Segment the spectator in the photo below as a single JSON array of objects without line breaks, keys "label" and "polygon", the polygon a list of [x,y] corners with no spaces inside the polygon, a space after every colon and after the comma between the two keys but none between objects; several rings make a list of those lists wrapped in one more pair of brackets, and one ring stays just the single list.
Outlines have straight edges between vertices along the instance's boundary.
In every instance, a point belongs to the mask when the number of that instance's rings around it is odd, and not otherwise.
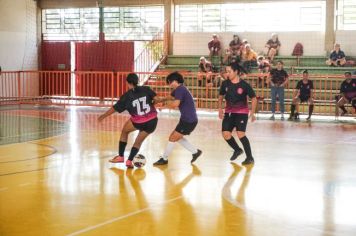
[{"label": "spectator", "polygon": [[208,84],[208,82],[210,83],[212,75],[212,63],[204,58],[206,57],[201,57],[200,59],[198,72],[198,85],[201,86],[202,86],[202,80],[204,77],[205,76]]},{"label": "spectator", "polygon": [[239,36],[235,34],[233,37],[233,39],[230,43],[229,45],[230,49],[231,52],[237,54],[241,54],[240,51],[241,53],[241,48],[240,48],[242,44],[242,42],[239,37]]},{"label": "spectator", "polygon": [[226,65],[230,65],[232,63],[237,63],[239,64],[241,60],[241,53],[240,55],[241,51],[240,50],[236,51],[233,51],[229,49],[227,49],[225,55],[224,54],[223,64]]},{"label": "spectator", "polygon": [[[291,112],[290,116],[288,120],[293,120],[293,119],[297,121],[299,120],[299,104],[304,102],[308,102],[309,104],[309,114],[307,118],[307,121],[309,121],[313,112],[314,104],[314,98],[313,89],[314,91],[313,83],[310,79],[309,81],[309,75],[307,70],[303,70],[303,79],[299,81],[298,82],[296,88],[296,89],[293,94],[293,99],[291,107]],[[295,110],[297,112],[294,114]]]},{"label": "spectator", "polygon": [[332,51],[330,55],[329,60],[326,61],[326,64],[330,66],[344,66],[346,62],[346,57],[343,51],[341,50],[340,49],[340,44],[336,43],[334,46],[334,50]]},{"label": "spectator", "polygon": [[284,102],[284,88],[288,81],[288,76],[287,72],[283,69],[283,62],[278,60],[277,64],[277,68],[272,69],[270,73],[269,81],[271,86],[271,100],[272,106],[271,108],[272,112],[272,116],[269,118],[274,121],[275,117],[275,112],[276,100],[277,94],[279,99],[281,116],[281,120],[284,120],[284,109],[285,111]]},{"label": "spectator", "polygon": [[268,50],[266,55],[270,58],[271,61],[273,61],[275,56],[278,55],[278,54],[281,44],[276,33],[273,33],[271,37],[272,38],[268,40],[265,46]]},{"label": "spectator", "polygon": [[[352,78],[351,73],[352,72],[345,72],[344,74],[345,78],[340,87],[340,98],[337,103],[337,107],[341,109],[342,111],[342,116],[346,114],[347,112],[345,105],[347,103],[351,103],[354,108],[356,107],[356,78]],[[338,117],[339,111],[339,109],[336,109],[336,114]]]},{"label": "spectator", "polygon": [[212,36],[212,40],[208,43],[209,52],[210,50],[209,57],[210,61],[212,60],[212,56],[220,56],[221,54],[220,55],[221,48],[221,44],[219,40],[217,35],[215,34],[213,34]]},{"label": "spectator", "polygon": [[247,44],[246,43],[244,52],[242,56],[243,65],[244,69],[248,72],[251,72],[251,67],[256,66],[257,66],[257,56],[256,52],[254,52],[253,48],[252,50],[250,44]]},{"label": "spectator", "polygon": [[[265,74],[270,72],[271,68],[270,61],[262,56],[259,56],[257,60],[258,68],[259,73],[261,74]],[[261,87],[263,80],[264,82],[264,87],[268,86],[267,85],[266,80],[267,80],[267,76],[264,76],[262,80],[262,77],[258,77],[258,83],[260,87]]]}]

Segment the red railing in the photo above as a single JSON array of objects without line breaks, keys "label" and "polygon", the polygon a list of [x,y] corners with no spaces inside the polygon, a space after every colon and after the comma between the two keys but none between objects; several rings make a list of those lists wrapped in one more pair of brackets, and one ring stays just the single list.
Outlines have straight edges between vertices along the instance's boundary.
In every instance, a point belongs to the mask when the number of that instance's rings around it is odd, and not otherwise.
[{"label": "red railing", "polygon": [[[110,106],[127,90],[125,79],[129,72],[74,72],[52,71],[20,71],[18,72],[2,72],[0,76],[0,105],[15,104],[43,104],[97,106]],[[344,80],[343,76],[335,75],[310,75],[310,79],[314,82],[315,100],[315,113],[324,114],[335,114],[335,95],[339,94],[340,83]],[[213,110],[217,108],[217,104],[219,93],[219,86],[222,78],[220,74],[212,74],[210,82],[204,79],[200,85],[198,81],[199,73],[183,73],[185,80],[185,84],[191,92],[196,102],[198,108]],[[259,74],[250,74],[244,78],[254,89],[259,100],[259,111],[265,112],[269,112],[271,108],[270,89],[265,82],[267,75]],[[148,85],[161,96],[166,96],[170,94],[171,89],[166,83],[165,79],[169,72],[137,72],[141,80],[140,83]],[[291,75],[285,90],[286,109],[288,110],[297,81],[301,79],[301,75]],[[307,107],[301,105],[301,112],[307,112]]]}]

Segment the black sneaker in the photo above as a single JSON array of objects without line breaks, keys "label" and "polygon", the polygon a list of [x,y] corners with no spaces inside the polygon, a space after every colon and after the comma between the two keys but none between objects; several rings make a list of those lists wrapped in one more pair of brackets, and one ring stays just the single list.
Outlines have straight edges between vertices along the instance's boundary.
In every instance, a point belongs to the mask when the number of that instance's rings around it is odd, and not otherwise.
[{"label": "black sneaker", "polygon": [[155,165],[164,165],[168,164],[168,160],[166,160],[162,158],[159,159],[159,160],[152,164]]},{"label": "black sneaker", "polygon": [[234,161],[238,156],[244,153],[245,152],[241,149],[234,151],[233,155],[231,156],[230,161]]},{"label": "black sneaker", "polygon": [[306,121],[311,121],[311,116],[308,116],[306,119]]},{"label": "black sneaker", "polygon": [[299,115],[299,113],[295,113],[294,117],[295,121],[299,121],[300,120]]},{"label": "black sneaker", "polygon": [[192,158],[191,163],[195,162],[202,153],[202,151],[198,149],[197,152],[198,153],[192,154]]},{"label": "black sneaker", "polygon": [[246,158],[242,163],[242,165],[247,165],[254,164],[254,159],[252,158]]}]

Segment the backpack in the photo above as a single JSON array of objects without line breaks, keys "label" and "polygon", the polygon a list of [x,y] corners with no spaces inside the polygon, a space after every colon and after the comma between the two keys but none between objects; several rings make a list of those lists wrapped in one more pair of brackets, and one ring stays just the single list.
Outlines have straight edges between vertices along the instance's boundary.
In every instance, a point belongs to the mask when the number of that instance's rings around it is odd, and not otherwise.
[{"label": "backpack", "polygon": [[302,56],[303,54],[303,46],[302,44],[298,42],[294,47],[292,54],[294,56]]}]

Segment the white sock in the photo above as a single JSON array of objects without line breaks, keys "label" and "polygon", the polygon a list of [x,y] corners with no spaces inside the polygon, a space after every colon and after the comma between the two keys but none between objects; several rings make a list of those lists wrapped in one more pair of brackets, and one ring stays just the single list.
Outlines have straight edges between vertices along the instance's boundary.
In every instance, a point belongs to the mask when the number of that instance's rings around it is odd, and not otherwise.
[{"label": "white sock", "polygon": [[175,142],[171,142],[169,141],[167,145],[163,155],[162,156],[163,159],[167,160],[169,155],[170,155],[174,148]]},{"label": "white sock", "polygon": [[182,146],[193,154],[197,153],[198,149],[197,151],[197,148],[192,145],[187,139],[183,137],[184,138],[182,138],[178,141]]}]

